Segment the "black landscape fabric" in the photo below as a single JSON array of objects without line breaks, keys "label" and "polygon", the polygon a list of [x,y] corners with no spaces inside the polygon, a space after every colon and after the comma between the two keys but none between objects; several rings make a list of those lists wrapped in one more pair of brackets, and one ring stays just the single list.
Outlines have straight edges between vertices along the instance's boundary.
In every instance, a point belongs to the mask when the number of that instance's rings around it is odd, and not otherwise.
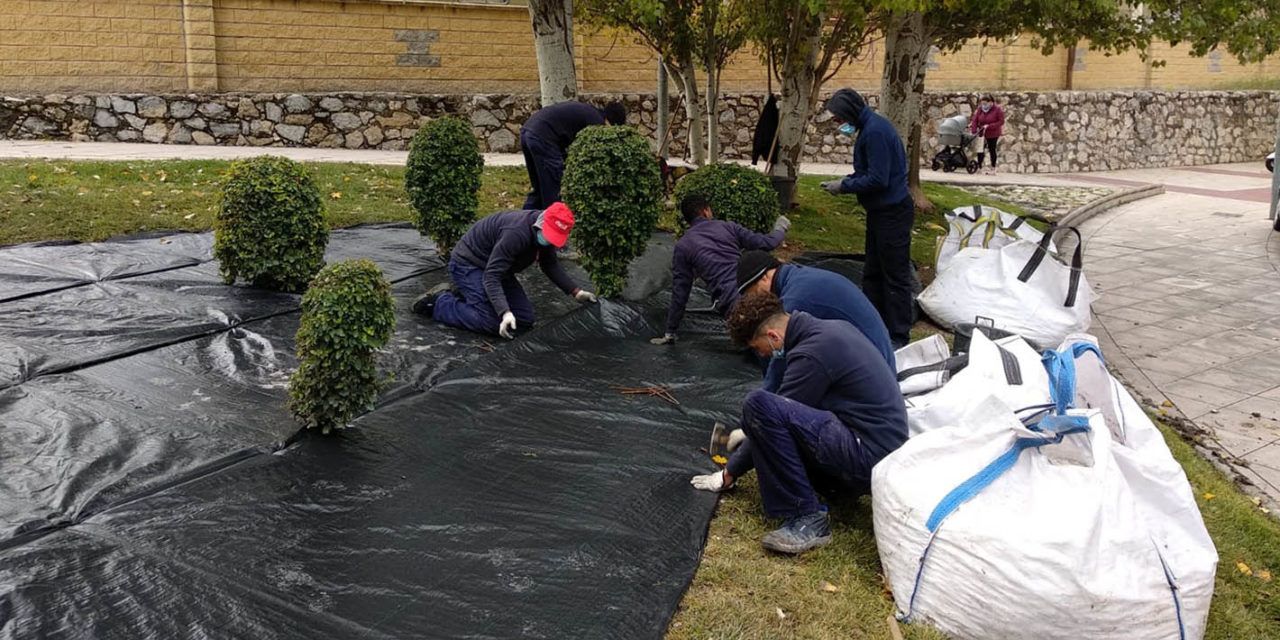
[{"label": "black landscape fabric", "polygon": [[[23,246],[0,250],[0,578],[0,638],[494,638],[661,637],[697,565],[716,497],[690,489],[688,477],[711,468],[701,448],[714,420],[735,420],[742,396],[758,383],[759,371],[728,343],[717,321],[692,315],[678,348],[653,347],[646,339],[661,333],[666,296],[661,275],[644,274],[637,301],[579,307],[532,269],[525,281],[541,318],[538,326],[512,342],[447,329],[408,312],[414,297],[446,278],[442,262],[415,230],[379,225],[333,232],[328,259],[367,257],[380,264],[394,285],[398,324],[380,362],[392,378],[374,410],[337,436],[300,435],[284,406],[300,297],[220,284],[207,235],[188,234],[86,245]],[[622,394],[613,387],[666,386],[680,403]],[[664,269],[670,262],[659,255],[637,263]],[[650,249],[670,252],[670,238],[656,237]]]}]

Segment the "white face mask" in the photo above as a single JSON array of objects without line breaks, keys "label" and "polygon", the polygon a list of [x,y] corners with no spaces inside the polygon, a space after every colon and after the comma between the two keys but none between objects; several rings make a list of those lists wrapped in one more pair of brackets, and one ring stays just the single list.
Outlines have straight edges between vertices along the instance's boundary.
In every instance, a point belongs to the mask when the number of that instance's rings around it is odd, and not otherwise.
[{"label": "white face mask", "polygon": [[981,103],[980,107],[983,112],[988,112],[991,110],[992,106],[990,103]]}]

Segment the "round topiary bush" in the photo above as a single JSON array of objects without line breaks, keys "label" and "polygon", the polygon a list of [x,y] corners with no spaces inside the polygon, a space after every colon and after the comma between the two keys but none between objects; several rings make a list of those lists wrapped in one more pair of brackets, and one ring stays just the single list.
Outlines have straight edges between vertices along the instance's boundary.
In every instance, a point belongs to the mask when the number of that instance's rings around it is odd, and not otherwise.
[{"label": "round topiary bush", "polygon": [[[732,164],[711,164],[696,170],[677,181],[673,196],[677,206],[686,196],[696,194],[705,197],[709,202],[717,218],[737,223],[756,232],[768,232],[779,214],[779,203],[778,196],[768,177],[748,167]],[[684,225],[682,215],[679,222]]]},{"label": "round topiary bush", "polygon": [[394,305],[389,284],[378,267],[369,260],[360,259],[340,262],[324,267],[311,283],[303,297],[301,324],[296,336],[299,367],[289,381],[289,409],[306,428],[320,428],[325,432],[345,426],[357,413],[371,409],[380,387],[375,364],[375,352],[390,338],[394,325]]},{"label": "round topiary bush", "polygon": [[599,294],[608,297],[620,294],[625,284],[628,264],[642,253],[659,217],[662,188],[660,170],[645,138],[630,126],[600,126],[587,127],[580,132],[569,150],[562,185],[562,200],[575,212],[575,224],[571,240],[581,255],[581,263],[591,276]]},{"label": "round topiary bush", "polygon": [[300,292],[323,266],[323,258],[329,234],[319,190],[310,175],[303,166],[286,158],[269,156],[237,161],[231,165],[224,183],[220,207],[214,223],[214,256],[219,262],[221,275],[228,285],[242,279],[254,286],[283,291]]},{"label": "round topiary bush", "polygon": [[416,213],[415,224],[421,233],[432,238],[443,254],[447,254],[475,220],[478,206],[477,192],[480,188],[483,159],[469,123],[455,116],[447,116],[430,121],[418,131],[412,141],[407,163],[406,188],[412,205]]}]

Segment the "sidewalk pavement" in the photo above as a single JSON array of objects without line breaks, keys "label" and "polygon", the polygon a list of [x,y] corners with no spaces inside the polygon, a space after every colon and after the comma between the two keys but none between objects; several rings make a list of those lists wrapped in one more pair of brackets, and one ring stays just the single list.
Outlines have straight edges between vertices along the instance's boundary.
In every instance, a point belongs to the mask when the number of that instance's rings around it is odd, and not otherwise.
[{"label": "sidewalk pavement", "polygon": [[[248,147],[119,143],[105,143],[50,141],[0,140],[0,159],[127,160],[147,161],[164,160],[230,160],[263,155],[281,155],[297,161],[349,163],[404,166],[408,152],[396,151],[306,148],[294,147]],[[1053,186],[1082,186],[1079,182],[1059,176],[1003,174],[995,176],[935,172],[922,170],[922,179],[931,182],[950,182],[958,184]],[[850,164],[831,164],[812,163],[801,165],[803,175],[846,175],[852,170]],[[522,154],[488,153],[483,155],[487,166],[524,166]],[[671,159],[671,164],[686,164],[683,160]],[[747,164],[745,160],[734,163]]]},{"label": "sidewalk pavement", "polygon": [[1280,501],[1280,273],[1280,238],[1267,219],[1270,175],[1258,164],[1112,172],[1077,175],[1075,179],[1129,186],[1164,184],[1166,194],[1125,205],[1085,222],[1080,229],[1085,238],[1085,271],[1101,298],[1094,304],[1095,327],[1110,365],[1130,387],[1174,415],[1179,413],[1206,432],[1207,447],[1272,501]]},{"label": "sidewalk pavement", "polygon": [[[1112,368],[1138,393],[1181,414],[1207,432],[1220,457],[1273,500],[1280,500],[1280,251],[1280,234],[1273,233],[1267,218],[1270,178],[1261,163],[1051,175],[976,175],[923,171],[924,180],[961,184],[1131,188],[1154,184],[1164,185],[1167,194],[1125,205],[1087,221],[1080,230],[1086,239],[1086,272],[1101,297],[1094,306],[1095,328]],[[110,160],[231,159],[274,153],[303,161],[404,165],[406,152],[272,147],[265,148],[145,144],[0,141],[0,158],[30,158]],[[840,175],[849,172],[848,165],[807,164],[803,172],[810,175]],[[520,154],[484,154],[489,166],[521,166]]]}]

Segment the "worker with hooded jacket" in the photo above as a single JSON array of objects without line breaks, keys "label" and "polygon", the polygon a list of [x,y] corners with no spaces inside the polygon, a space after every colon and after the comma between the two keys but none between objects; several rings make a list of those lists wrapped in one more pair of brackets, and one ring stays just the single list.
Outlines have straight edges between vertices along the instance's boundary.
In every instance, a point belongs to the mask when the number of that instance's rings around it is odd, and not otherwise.
[{"label": "worker with hooded jacket", "polygon": [[824,182],[820,186],[833,195],[854,194],[866,212],[867,220],[865,248],[866,260],[863,288],[866,295],[882,316],[895,349],[907,345],[913,318],[913,279],[910,255],[911,233],[914,220],[914,202],[908,190],[906,153],[901,139],[893,124],[869,108],[860,94],[850,89],[840,89],[828,101],[826,107],[844,135],[857,135],[853,151],[853,173],[839,180]]},{"label": "worker with hooded jacket", "polygon": [[906,408],[894,373],[867,338],[845,320],[822,320],[802,311],[787,313],[778,299],[770,293],[755,293],[742,297],[728,319],[729,333],[735,342],[751,347],[758,355],[786,358],[785,374],[776,392],[759,389],[748,394],[743,405],[741,427],[744,433],[724,470],[693,477],[690,483],[697,489],[718,492],[732,487],[735,480],[754,467],[765,512],[769,517],[785,519],[780,528],[765,535],[761,543],[769,550],[796,555],[831,541],[827,508],[818,497],[851,497],[869,493],[872,467],[908,440]]},{"label": "worker with hooded jacket", "polygon": [[665,335],[650,340],[654,345],[673,344],[676,340],[676,333],[682,321],[695,279],[700,279],[707,285],[715,307],[723,317],[731,310],[738,297],[736,275],[739,259],[743,251],[752,249],[770,251],[781,245],[791,222],[784,216],[777,217],[771,234],[756,233],[734,222],[716,220],[709,201],[702,195],[692,194],[685,197],[680,204],[688,229],[676,244],[673,253],[672,297],[668,309]]},{"label": "worker with hooded jacket", "polygon": [[738,265],[738,290],[740,297],[755,293],[770,293],[778,297],[787,313],[802,311],[821,319],[843,320],[854,326],[870,341],[892,370],[896,371],[896,360],[887,330],[879,314],[861,290],[847,278],[839,274],[822,268],[783,263],[766,251],[751,250],[743,253]]},{"label": "worker with hooded jacket", "polygon": [[443,285],[420,297],[413,305],[414,312],[434,319],[442,324],[511,339],[516,330],[530,327],[535,321],[532,303],[516,278],[517,274],[536,262],[547,277],[560,289],[583,304],[598,301],[594,293],[579,288],[558,263],[556,252],[566,244],[574,224],[573,212],[564,204],[557,202],[545,210],[521,210],[494,213],[475,223],[452,250],[448,267],[453,289]]},{"label": "worker with hooded jacket", "polygon": [[560,190],[568,149],[582,130],[589,126],[606,124],[619,125],[626,124],[626,108],[619,102],[612,102],[602,109],[581,102],[567,101],[544,107],[533,114],[521,128],[520,141],[531,188],[524,204],[525,210],[542,210],[560,200]]}]

